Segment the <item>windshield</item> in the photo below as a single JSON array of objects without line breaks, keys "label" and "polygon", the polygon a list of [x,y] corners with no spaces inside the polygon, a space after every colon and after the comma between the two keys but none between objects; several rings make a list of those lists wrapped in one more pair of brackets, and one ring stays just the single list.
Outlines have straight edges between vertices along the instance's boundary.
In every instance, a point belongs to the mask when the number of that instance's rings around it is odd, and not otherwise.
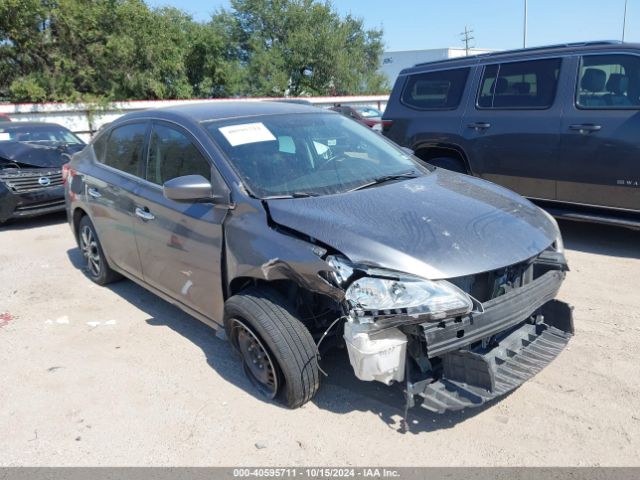
[{"label": "windshield", "polygon": [[378,118],[382,116],[382,112],[374,108],[368,107],[354,107],[357,112],[364,118]]},{"label": "windshield", "polygon": [[0,142],[5,141],[34,142],[49,142],[71,144],[82,144],[83,142],[69,130],[61,127],[44,127],[40,126],[36,127],[24,127],[12,125],[5,127],[0,127]]},{"label": "windshield", "polygon": [[213,122],[204,125],[228,157],[231,163],[251,192],[258,197],[322,195],[346,192],[371,183],[379,179],[396,175],[413,176],[423,175],[429,172],[408,154],[368,128],[339,115],[323,113],[313,114],[274,115]]}]

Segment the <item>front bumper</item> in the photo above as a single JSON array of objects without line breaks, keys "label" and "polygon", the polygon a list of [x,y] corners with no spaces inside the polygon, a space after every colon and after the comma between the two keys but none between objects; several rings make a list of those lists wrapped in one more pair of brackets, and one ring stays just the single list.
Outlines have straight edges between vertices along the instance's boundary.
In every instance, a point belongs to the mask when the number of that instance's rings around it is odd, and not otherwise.
[{"label": "front bumper", "polygon": [[[30,171],[0,178],[0,223],[13,218],[28,217],[65,210],[64,188],[59,170],[48,171],[42,170],[34,172]],[[46,187],[35,184],[33,180],[45,176],[51,179],[52,184]]]},{"label": "front bumper", "polygon": [[438,323],[422,323],[421,327],[427,342],[428,356],[432,358],[463,347],[506,330],[530,317],[539,309],[556,296],[565,275],[563,271],[553,270],[547,272],[533,282],[484,303],[482,313],[472,313],[462,319],[452,319]]},{"label": "front bumper", "polygon": [[435,381],[425,380],[414,383],[408,383],[408,393],[412,404],[415,396],[421,397],[423,408],[437,413],[479,406],[490,400],[510,392],[535,375],[554,359],[566,346],[573,333],[572,309],[566,303],[555,300],[551,300],[542,306],[537,315],[537,322],[531,323],[526,322],[498,335],[491,348],[480,348],[469,350],[456,350],[442,356],[443,369],[441,378]]},{"label": "front bumper", "polygon": [[535,375],[554,359],[564,349],[574,332],[572,309],[568,304],[554,299],[564,278],[564,272],[552,269],[529,284],[484,303],[484,311],[459,319],[454,319],[438,323],[424,323],[420,325],[427,347],[427,354],[430,359],[439,358],[442,364],[439,375],[413,382],[408,371],[407,388],[408,399],[412,407],[415,399],[422,400],[421,407],[437,413],[479,406],[516,388]]}]

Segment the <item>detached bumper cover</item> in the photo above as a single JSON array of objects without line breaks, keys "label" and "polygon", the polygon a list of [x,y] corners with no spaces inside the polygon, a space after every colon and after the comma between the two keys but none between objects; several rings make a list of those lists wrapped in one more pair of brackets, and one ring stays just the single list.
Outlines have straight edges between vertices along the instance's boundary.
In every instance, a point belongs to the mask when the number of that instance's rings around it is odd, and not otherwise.
[{"label": "detached bumper cover", "polygon": [[535,375],[554,359],[566,346],[573,333],[573,321],[571,307],[563,302],[552,300],[543,305],[539,312],[540,323],[524,323],[498,335],[496,339],[497,346],[487,351],[458,350],[443,355],[443,374],[441,379],[436,381],[424,380],[409,385],[409,394],[423,398],[422,407],[434,412],[441,413],[447,411],[479,406],[488,401],[510,392]]},{"label": "detached bumper cover", "polygon": [[438,323],[422,323],[422,327],[426,338],[429,358],[435,357],[460,348],[503,331],[525,320],[557,295],[565,274],[558,270],[547,272],[535,281],[529,284],[498,297],[483,304],[484,312],[471,314],[463,318],[458,323],[454,320]]}]

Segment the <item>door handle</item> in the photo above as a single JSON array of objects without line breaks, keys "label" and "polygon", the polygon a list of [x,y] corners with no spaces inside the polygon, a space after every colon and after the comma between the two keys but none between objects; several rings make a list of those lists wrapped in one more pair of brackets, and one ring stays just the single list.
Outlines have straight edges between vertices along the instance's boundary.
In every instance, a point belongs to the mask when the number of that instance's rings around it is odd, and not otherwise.
[{"label": "door handle", "polygon": [[586,134],[594,132],[600,131],[602,127],[600,125],[590,124],[575,124],[568,127],[571,128],[569,129],[578,131],[583,134]]},{"label": "door handle", "polygon": [[100,198],[102,195],[96,188],[90,187],[87,191],[90,196],[94,198]]},{"label": "door handle", "polygon": [[137,207],[135,210],[135,214],[140,218],[146,221],[155,219],[155,217],[151,212],[150,213],[146,207],[144,208]]},{"label": "door handle", "polygon": [[491,124],[487,122],[476,122],[468,124],[468,128],[471,128],[477,130],[483,130],[487,129],[491,127]]}]

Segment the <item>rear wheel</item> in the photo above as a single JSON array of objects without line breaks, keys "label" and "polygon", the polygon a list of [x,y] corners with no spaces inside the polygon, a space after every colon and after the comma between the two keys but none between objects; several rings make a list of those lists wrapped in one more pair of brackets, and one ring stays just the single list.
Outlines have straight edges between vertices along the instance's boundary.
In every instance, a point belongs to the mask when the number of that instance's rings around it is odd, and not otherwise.
[{"label": "rear wheel", "polygon": [[78,238],[79,246],[85,262],[85,271],[91,280],[100,285],[105,285],[121,278],[119,274],[111,269],[106,259],[94,227],[88,216],[84,216],[80,221],[78,227]]},{"label": "rear wheel", "polygon": [[293,314],[293,310],[279,294],[267,288],[256,288],[252,287],[230,298],[225,305],[225,324],[227,336],[240,355],[245,373],[263,397],[277,400],[291,408],[297,408],[311,399],[319,388],[319,374],[316,345],[309,331]]}]

